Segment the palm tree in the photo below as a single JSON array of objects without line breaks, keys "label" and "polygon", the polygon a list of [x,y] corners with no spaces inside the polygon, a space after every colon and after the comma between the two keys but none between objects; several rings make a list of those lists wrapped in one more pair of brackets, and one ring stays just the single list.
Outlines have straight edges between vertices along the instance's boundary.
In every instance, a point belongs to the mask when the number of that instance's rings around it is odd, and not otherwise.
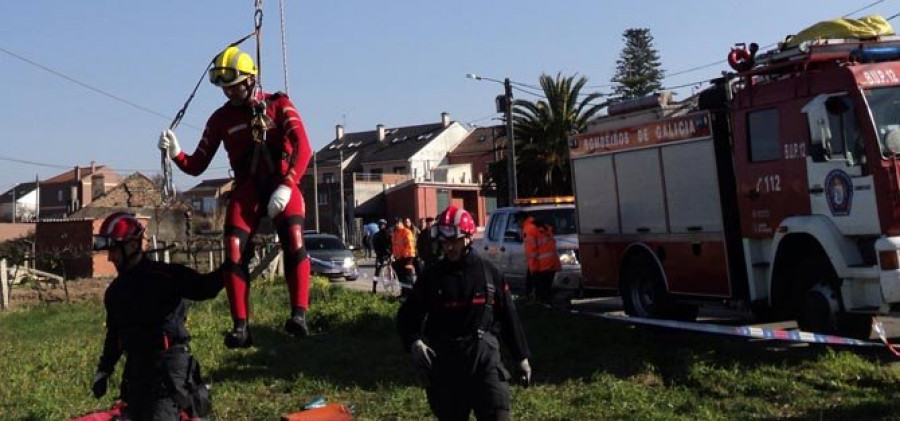
[{"label": "palm tree", "polygon": [[519,100],[515,101],[513,109],[516,139],[518,191],[519,195],[525,197],[548,196],[572,194],[572,189],[568,158],[568,137],[586,129],[587,122],[599,112],[606,104],[591,104],[603,94],[593,93],[583,95],[581,92],[587,82],[585,77],[570,76],[564,77],[558,73],[555,78],[545,74],[541,75],[540,82],[545,98],[534,102]]}]

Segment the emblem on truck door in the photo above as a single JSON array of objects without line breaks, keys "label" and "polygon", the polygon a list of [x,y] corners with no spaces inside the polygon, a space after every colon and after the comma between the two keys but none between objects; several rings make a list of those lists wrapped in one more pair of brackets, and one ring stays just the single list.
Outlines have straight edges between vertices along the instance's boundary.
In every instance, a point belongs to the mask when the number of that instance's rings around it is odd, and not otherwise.
[{"label": "emblem on truck door", "polygon": [[825,187],[828,206],[833,216],[846,216],[850,214],[852,201],[853,189],[852,181],[849,175],[842,170],[836,169],[828,173],[825,179]]}]

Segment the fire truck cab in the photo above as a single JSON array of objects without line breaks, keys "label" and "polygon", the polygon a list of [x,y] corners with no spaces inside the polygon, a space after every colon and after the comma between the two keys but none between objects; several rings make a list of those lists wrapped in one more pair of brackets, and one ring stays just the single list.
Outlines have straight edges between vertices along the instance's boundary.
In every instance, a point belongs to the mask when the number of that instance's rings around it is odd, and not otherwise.
[{"label": "fire truck cab", "polygon": [[682,319],[695,319],[698,305],[717,303],[751,309],[764,319],[796,319],[801,330],[869,337],[869,316],[897,310],[900,297],[900,38],[885,37],[869,41],[824,39],[751,57],[751,64],[683,102],[671,102],[665,93],[617,104],[586,133],[570,138],[584,288],[620,292],[628,315]]}]

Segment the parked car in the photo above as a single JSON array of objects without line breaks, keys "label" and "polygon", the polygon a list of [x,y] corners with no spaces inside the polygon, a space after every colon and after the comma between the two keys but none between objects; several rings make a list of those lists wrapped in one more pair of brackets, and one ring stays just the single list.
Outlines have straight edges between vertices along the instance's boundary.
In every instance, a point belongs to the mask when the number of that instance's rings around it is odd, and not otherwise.
[{"label": "parked car", "polygon": [[528,211],[538,220],[555,228],[555,237],[562,267],[556,274],[552,283],[553,294],[563,301],[575,296],[580,295],[582,284],[581,268],[578,257],[578,241],[576,233],[576,221],[574,201],[568,198],[562,199],[548,198],[544,200],[536,199],[520,199],[516,206],[499,208],[491,212],[483,236],[474,240],[473,249],[482,256],[496,265],[505,279],[516,292],[524,291],[527,265],[519,226],[514,222],[514,215],[519,211]]},{"label": "parked car", "polygon": [[347,247],[336,235],[312,233],[303,235],[303,239],[307,252],[311,259],[311,273],[324,276],[332,280],[343,278],[349,281],[357,280],[359,274],[359,269],[351,247]]}]

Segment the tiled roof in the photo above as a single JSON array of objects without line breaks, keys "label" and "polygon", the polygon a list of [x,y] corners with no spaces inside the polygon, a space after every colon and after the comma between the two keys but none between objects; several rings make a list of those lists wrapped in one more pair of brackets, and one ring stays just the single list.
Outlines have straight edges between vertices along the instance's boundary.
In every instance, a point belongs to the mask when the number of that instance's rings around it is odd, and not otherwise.
[{"label": "tiled roof", "polygon": [[186,192],[188,192],[199,189],[206,189],[210,188],[217,189],[221,187],[225,186],[232,182],[232,178],[219,178],[217,179],[209,179],[203,180],[197,185],[193,187]]},{"label": "tiled roof", "polygon": [[31,182],[29,183],[21,183],[12,188],[1,195],[0,196],[0,202],[11,202],[13,197],[13,193],[15,190],[15,197],[19,198],[32,192],[36,189],[36,182]]},{"label": "tiled roof", "polygon": [[[46,180],[41,180],[41,184],[49,184],[68,183],[76,181],[76,170],[74,167],[73,169],[57,175]],[[108,176],[112,176],[119,177],[119,175],[104,165],[96,165],[93,172],[90,166],[86,167],[79,167],[82,179],[89,177],[95,172],[98,173],[103,173]],[[106,182],[115,182],[119,179],[114,180],[112,179],[107,179]]]},{"label": "tiled roof", "polygon": [[346,160],[352,153],[358,153],[350,167],[366,163],[407,160],[424,147],[445,129],[441,123],[434,123],[421,125],[392,128],[385,128],[385,139],[379,142],[377,138],[377,130],[344,134],[342,139],[333,141],[317,152],[317,161],[321,163],[325,161],[337,161],[342,150]]},{"label": "tiled roof", "polygon": [[495,126],[491,127],[481,127],[477,128],[473,131],[453,150],[448,155],[491,153],[495,149],[504,149],[506,142],[504,126]]}]

